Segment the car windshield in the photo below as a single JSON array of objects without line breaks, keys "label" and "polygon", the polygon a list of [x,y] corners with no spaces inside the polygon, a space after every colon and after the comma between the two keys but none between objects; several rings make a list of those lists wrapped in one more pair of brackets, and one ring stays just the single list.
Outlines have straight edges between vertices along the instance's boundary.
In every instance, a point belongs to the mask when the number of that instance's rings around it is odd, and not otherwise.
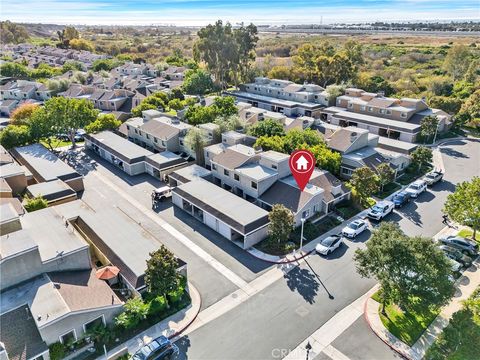
[{"label": "car windshield", "polygon": [[405,196],[407,194],[403,193],[400,193],[396,195],[396,198],[402,200]]},{"label": "car windshield", "polygon": [[415,190],[418,190],[420,187],[420,185],[416,184],[411,184],[410,187],[411,188]]},{"label": "car windshield", "polygon": [[384,209],[384,207],[382,206],[376,205],[371,209],[375,212],[382,212]]},{"label": "car windshield", "polygon": [[358,229],[359,225],[360,224],[355,223],[351,223],[347,226],[350,228],[354,230]]},{"label": "car windshield", "polygon": [[321,242],[322,245],[327,247],[331,246],[336,239],[336,238],[332,236],[333,237],[328,237],[326,238],[322,241]]},{"label": "car windshield", "polygon": [[432,173],[428,174],[425,176],[428,178],[434,179],[436,176],[436,174]]}]

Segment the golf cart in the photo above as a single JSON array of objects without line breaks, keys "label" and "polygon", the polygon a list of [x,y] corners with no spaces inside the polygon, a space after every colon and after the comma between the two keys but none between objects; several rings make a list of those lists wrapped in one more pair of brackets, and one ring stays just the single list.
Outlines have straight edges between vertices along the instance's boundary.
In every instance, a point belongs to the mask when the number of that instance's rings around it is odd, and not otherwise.
[{"label": "golf cart", "polygon": [[151,197],[152,195],[152,202],[154,203],[162,201],[165,199],[170,198],[172,195],[172,191],[171,193],[172,188],[169,186],[163,186],[161,187],[153,190]]}]

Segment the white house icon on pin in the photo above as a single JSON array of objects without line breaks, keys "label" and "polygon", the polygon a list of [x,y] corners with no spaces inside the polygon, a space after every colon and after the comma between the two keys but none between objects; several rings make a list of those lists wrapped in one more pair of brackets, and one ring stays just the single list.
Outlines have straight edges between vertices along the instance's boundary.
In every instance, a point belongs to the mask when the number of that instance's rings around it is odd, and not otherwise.
[{"label": "white house icon on pin", "polygon": [[309,163],[307,159],[302,155],[301,156],[301,157],[296,160],[296,166],[297,170],[307,170],[308,168],[308,163]]}]

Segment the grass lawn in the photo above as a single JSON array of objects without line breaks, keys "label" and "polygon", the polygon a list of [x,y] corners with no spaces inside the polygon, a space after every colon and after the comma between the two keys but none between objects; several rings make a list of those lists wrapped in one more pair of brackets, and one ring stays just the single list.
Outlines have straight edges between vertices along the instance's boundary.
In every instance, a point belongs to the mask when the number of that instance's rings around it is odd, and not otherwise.
[{"label": "grass lawn", "polygon": [[404,312],[396,304],[389,304],[386,308],[386,316],[379,311],[381,320],[385,327],[395,336],[407,344],[411,346],[415,343],[425,330],[439,313],[439,309],[434,310],[432,309],[421,307],[420,306],[408,312]]},{"label": "grass lawn", "polygon": [[429,172],[434,168],[430,165],[418,171],[414,171],[414,172],[410,171],[406,171],[401,177],[397,179],[398,180],[396,181],[402,185],[407,185]]},{"label": "grass lawn", "polygon": [[383,191],[380,192],[376,194],[377,197],[381,199],[385,199],[385,198],[401,188],[401,187],[399,184],[395,183],[391,183],[384,186]]},{"label": "grass lawn", "polygon": [[[473,230],[469,229],[461,229],[463,230],[459,231],[457,235],[465,238],[472,239],[473,239]],[[477,231],[475,238],[475,239],[480,245],[480,232]]]},{"label": "grass lawn", "polygon": [[[69,141],[65,141],[54,138],[52,138],[51,143],[52,147],[55,149],[61,147],[67,146],[71,146],[72,143]],[[44,145],[45,147],[50,148],[45,140],[41,140],[40,143]]]},{"label": "grass lawn", "polygon": [[351,200],[347,200],[336,205],[336,210],[342,218],[346,220],[354,216],[363,210]]}]

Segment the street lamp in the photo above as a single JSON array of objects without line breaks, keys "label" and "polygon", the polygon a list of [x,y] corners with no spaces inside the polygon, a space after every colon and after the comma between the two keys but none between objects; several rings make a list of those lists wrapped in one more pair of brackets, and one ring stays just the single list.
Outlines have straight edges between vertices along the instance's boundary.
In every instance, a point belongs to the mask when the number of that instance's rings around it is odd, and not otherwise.
[{"label": "street lamp", "polygon": [[301,252],[303,245],[303,238],[304,224],[306,219],[305,218],[301,218],[301,232],[300,243],[300,247],[299,251]]},{"label": "street lamp", "polygon": [[434,137],[432,144],[434,144],[436,140],[437,135],[440,125],[440,120],[437,124],[435,132]]}]

